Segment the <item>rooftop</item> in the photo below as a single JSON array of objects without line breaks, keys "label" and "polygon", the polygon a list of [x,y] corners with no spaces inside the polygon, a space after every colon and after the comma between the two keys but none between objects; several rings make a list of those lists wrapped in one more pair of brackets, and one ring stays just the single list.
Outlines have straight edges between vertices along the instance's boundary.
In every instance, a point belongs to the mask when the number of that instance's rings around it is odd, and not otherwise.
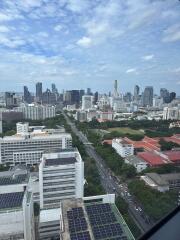
[{"label": "rooftop", "polygon": [[157,185],[162,186],[167,186],[168,184],[168,183],[162,176],[162,175],[155,173],[147,173],[146,176],[152,179]]},{"label": "rooftop", "polygon": [[95,240],[102,239],[100,240],[107,239],[134,240],[134,239],[124,220],[114,204],[98,202],[85,203],[80,199],[76,199],[68,201],[68,200],[62,202],[63,212],[64,231],[62,234],[64,240],[84,239],[88,240],[93,239]]},{"label": "rooftop", "polygon": [[173,162],[180,161],[180,151],[165,151],[162,153],[166,155],[167,157],[168,155],[169,160]]},{"label": "rooftop", "polygon": [[74,157],[69,157],[67,158],[58,158],[50,159],[46,159],[45,165],[47,166],[62,165],[73,164],[77,162],[76,158]]},{"label": "rooftop", "polygon": [[0,172],[0,185],[8,185],[19,184],[26,183],[28,180],[29,176],[28,171],[24,169],[25,170],[21,169],[15,168],[9,171]]},{"label": "rooftop", "polygon": [[14,208],[18,208],[22,206],[23,196],[24,198],[24,192],[12,192],[14,193],[10,193],[0,194],[0,210],[5,209]]},{"label": "rooftop", "polygon": [[135,155],[130,155],[132,156],[127,156],[126,159],[128,161],[131,163],[135,164],[142,163],[146,163],[144,160]]},{"label": "rooftop", "polygon": [[158,166],[162,165],[167,164],[167,160],[153,152],[141,152],[137,154],[138,156],[139,157],[146,161],[146,162],[152,166]]}]

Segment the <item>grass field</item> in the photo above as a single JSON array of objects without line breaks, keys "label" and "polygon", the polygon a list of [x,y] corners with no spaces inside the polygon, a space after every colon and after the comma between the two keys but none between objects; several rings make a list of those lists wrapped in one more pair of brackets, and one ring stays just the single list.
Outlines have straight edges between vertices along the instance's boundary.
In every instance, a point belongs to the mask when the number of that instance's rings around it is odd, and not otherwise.
[{"label": "grass field", "polygon": [[129,128],[122,127],[118,127],[116,128],[109,128],[108,130],[109,132],[118,131],[116,132],[124,134],[139,135],[144,135],[143,132],[139,131],[140,130],[136,130]]}]

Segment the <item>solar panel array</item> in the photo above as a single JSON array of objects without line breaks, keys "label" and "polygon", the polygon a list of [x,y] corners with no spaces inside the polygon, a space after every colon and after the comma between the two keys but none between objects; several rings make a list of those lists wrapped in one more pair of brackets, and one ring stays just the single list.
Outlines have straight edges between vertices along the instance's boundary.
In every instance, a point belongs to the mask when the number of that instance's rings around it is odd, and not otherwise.
[{"label": "solar panel array", "polygon": [[12,176],[10,176],[0,177],[0,185],[8,185],[15,184],[19,184],[25,181],[27,177],[27,175],[25,174],[21,174],[23,175],[18,175],[14,177]]},{"label": "solar panel array", "polygon": [[88,214],[89,221],[90,221],[93,233],[95,240],[107,239],[114,240],[126,240],[127,238],[124,234],[123,230],[120,224],[117,220],[115,215],[112,211],[110,204],[106,203],[107,204],[95,204],[86,206],[86,210]]},{"label": "solar panel array", "polygon": [[72,208],[71,210],[67,211],[67,215],[69,227],[70,236],[71,240],[89,240],[91,239],[90,236],[88,229],[88,226],[85,218],[83,208],[81,207],[77,207],[79,208]]},{"label": "solar panel array", "polygon": [[11,208],[19,207],[22,206],[23,196],[24,196],[24,192],[16,192],[12,193],[0,194],[0,209]]}]

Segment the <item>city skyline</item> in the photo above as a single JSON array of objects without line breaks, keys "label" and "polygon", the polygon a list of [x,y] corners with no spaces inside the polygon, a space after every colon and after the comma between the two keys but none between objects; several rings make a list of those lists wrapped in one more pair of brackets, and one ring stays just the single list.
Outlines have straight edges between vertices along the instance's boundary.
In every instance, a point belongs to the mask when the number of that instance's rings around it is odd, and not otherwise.
[{"label": "city skyline", "polygon": [[50,86],[51,83],[55,83],[58,89],[85,89],[89,87],[94,91],[96,90],[104,92],[111,90],[114,79],[118,79],[120,92],[133,91],[134,85],[139,85],[141,90],[148,86],[153,86],[159,94],[159,88],[166,88],[170,91],[176,91],[180,96],[180,56],[179,52],[180,48],[180,16],[179,12],[180,8],[180,2],[177,0],[168,1],[130,0],[124,3],[124,1],[114,0],[99,1],[67,0],[60,1],[38,0],[13,1],[3,0],[0,4],[1,9],[0,14],[0,53],[1,61],[0,65],[1,77],[1,91],[19,91],[24,85],[28,86],[31,92],[36,82],[41,82],[46,86]]}]

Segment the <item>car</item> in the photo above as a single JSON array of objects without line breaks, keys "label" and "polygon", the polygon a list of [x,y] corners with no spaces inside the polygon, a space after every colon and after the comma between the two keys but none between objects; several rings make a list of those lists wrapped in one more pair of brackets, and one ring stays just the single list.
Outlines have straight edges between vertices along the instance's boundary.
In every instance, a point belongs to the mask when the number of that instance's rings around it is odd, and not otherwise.
[{"label": "car", "polygon": [[136,211],[139,211],[138,207],[136,206],[134,207]]},{"label": "car", "polygon": [[141,213],[142,211],[142,210],[139,206],[138,209]]}]

